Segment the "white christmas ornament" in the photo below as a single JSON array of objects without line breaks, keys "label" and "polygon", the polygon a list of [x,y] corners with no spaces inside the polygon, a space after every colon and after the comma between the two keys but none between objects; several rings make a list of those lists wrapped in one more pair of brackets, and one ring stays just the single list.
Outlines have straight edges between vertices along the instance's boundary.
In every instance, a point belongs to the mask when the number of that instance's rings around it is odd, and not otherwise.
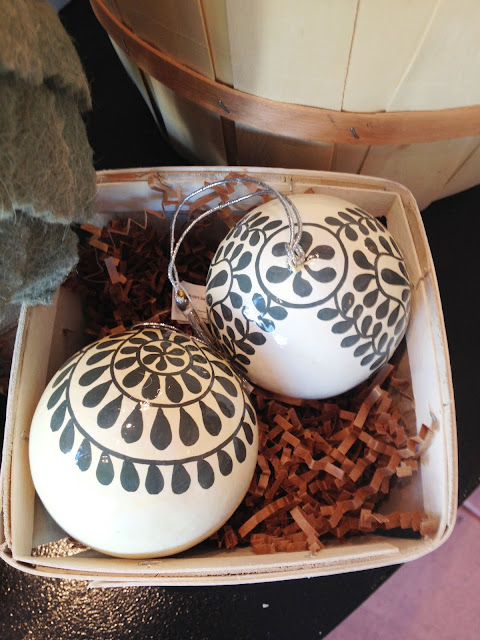
[{"label": "white christmas ornament", "polygon": [[292,218],[287,219],[285,208],[280,199],[274,199],[245,215],[220,244],[212,261],[207,280],[207,306],[211,329],[223,351],[252,382],[272,391],[294,397],[325,398],[345,392],[366,379],[390,358],[405,333],[410,309],[410,285],[403,257],[392,236],[377,219],[353,204],[339,198],[317,194],[292,195],[290,202],[296,210],[296,245],[292,244]]},{"label": "white christmas ornament", "polygon": [[31,473],[36,490],[49,513],[67,533],[90,547],[108,554],[137,558],[169,555],[184,550],[205,539],[223,525],[238,506],[247,492],[256,465],[258,433],[255,414],[241,381],[226,361],[208,346],[196,339],[166,326],[143,326],[97,341],[74,355],[57,373],[45,389],[32,421],[29,444]]}]

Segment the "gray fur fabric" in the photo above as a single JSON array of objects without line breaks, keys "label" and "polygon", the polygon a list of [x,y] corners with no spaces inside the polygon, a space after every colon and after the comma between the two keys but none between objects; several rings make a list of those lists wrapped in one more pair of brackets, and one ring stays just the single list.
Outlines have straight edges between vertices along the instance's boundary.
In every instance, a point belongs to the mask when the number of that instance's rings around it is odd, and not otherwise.
[{"label": "gray fur fabric", "polygon": [[48,304],[57,288],[77,261],[76,236],[70,227],[71,223],[85,221],[91,218],[96,191],[92,152],[88,142],[82,114],[91,107],[89,88],[76,50],[53,8],[43,0],[0,0],[0,320],[10,303]]}]

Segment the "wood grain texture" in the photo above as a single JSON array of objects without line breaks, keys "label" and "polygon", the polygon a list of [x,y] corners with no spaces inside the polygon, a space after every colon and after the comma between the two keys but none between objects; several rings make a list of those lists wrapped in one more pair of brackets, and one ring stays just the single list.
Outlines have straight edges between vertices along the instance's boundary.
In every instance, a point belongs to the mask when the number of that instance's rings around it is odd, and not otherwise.
[{"label": "wood grain texture", "polygon": [[360,172],[362,166],[370,146],[368,145],[335,144],[330,170],[335,171],[355,174]]},{"label": "wood grain texture", "polygon": [[238,164],[249,166],[264,166],[268,167],[325,170],[330,170],[334,146],[332,143],[315,142],[300,140],[261,132],[239,124],[236,128],[238,155]]},{"label": "wood grain texture", "polygon": [[[468,138],[464,139],[447,140],[411,145],[371,146],[361,169],[362,174],[394,179],[409,188],[414,194],[420,209],[424,209],[432,200],[438,198],[442,194],[444,186],[462,163],[464,159],[478,143],[477,139]],[[477,177],[477,183],[480,176],[480,173]]]},{"label": "wood grain texture", "polygon": [[162,117],[170,140],[177,153],[189,161],[213,164],[227,164],[227,159],[222,128],[221,117],[212,113],[194,103],[187,100],[166,87],[151,77],[148,80],[154,98],[161,107]]},{"label": "wood grain texture", "polygon": [[225,0],[200,0],[206,31],[214,69],[214,76],[217,81],[233,86],[232,62],[230,48],[228,23]]},{"label": "wood grain texture", "polygon": [[399,0],[363,0],[359,4],[343,100],[342,109],[348,111],[372,112],[386,110],[405,71],[408,67],[419,42],[433,12],[438,0]]},{"label": "wood grain texture", "polygon": [[124,24],[138,35],[142,39],[184,64],[211,79],[215,77],[200,4],[200,0],[163,0],[159,2],[153,2],[149,0],[115,0],[117,10]]},{"label": "wood grain texture", "polygon": [[439,197],[446,197],[460,192],[480,183],[480,138],[477,138],[472,141],[476,143],[473,147],[470,154],[467,155],[461,164],[457,167],[444,186]]},{"label": "wood grain texture", "polygon": [[240,91],[277,101],[340,110],[357,8],[357,0],[259,0],[226,0],[233,75],[233,86]]},{"label": "wood grain texture", "polygon": [[480,84],[478,80],[480,73],[480,51],[479,47],[480,25],[480,3],[476,0],[438,0],[437,8],[413,60],[390,103],[387,109],[392,111],[401,110],[444,109],[480,104]]},{"label": "wood grain texture", "polygon": [[130,58],[143,70],[186,99],[212,112],[235,121],[260,130],[293,138],[313,141],[358,144],[402,144],[458,138],[480,134],[480,106],[476,106],[445,110],[409,112],[379,113],[359,113],[335,111],[274,101],[250,95],[214,81],[176,61],[141,39],[118,20],[101,0],[90,0],[99,21],[118,44],[123,42]]}]

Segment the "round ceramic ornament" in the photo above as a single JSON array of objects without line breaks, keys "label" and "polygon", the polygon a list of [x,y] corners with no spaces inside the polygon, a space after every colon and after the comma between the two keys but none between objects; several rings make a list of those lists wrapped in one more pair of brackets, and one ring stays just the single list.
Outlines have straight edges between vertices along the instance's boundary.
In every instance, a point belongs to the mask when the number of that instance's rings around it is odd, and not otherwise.
[{"label": "round ceramic ornament", "polygon": [[159,557],[182,551],[205,539],[219,528],[237,508],[247,491],[256,465],[258,439],[256,417],[241,381],[226,361],[207,345],[170,327],[144,326],[97,341],[75,354],[54,376],[43,393],[32,422],[29,445],[31,473],[36,490],[49,513],[67,533],[90,547],[108,554],[126,557]]},{"label": "round ceramic ornament", "polygon": [[272,391],[294,397],[325,398],[345,392],[365,380],[390,358],[405,333],[410,307],[410,285],[403,257],[395,241],[379,220],[353,204],[338,198],[319,194],[293,195],[288,201],[297,218],[296,244],[292,247],[292,219],[287,220],[284,203],[278,199],[269,201],[245,215],[220,244],[212,261],[207,280],[207,310],[212,331],[225,354],[252,382]]}]

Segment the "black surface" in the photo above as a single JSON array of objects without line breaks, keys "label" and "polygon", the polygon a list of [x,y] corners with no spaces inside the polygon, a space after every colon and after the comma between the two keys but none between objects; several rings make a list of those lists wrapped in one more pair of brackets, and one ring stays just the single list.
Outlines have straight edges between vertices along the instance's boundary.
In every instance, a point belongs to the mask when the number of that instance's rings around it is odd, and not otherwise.
[{"label": "black surface", "polygon": [[[137,588],[88,590],[84,582],[38,578],[24,574],[0,562],[0,638],[4,640],[30,638],[36,640],[85,638],[90,640],[157,639],[276,638],[323,638],[394,572],[395,567],[322,578],[255,585],[200,588]],[[456,399],[459,447],[459,493],[461,502],[480,483],[480,432],[477,424],[479,339],[476,299],[479,271],[477,256],[480,225],[480,187],[432,205],[423,214],[439,281],[450,347]],[[88,118],[88,129],[97,169],[185,164],[166,144],[159,134],[147,108],[123,70],[105,34],[94,18],[87,0],[74,0],[61,14],[66,28],[74,37],[92,88],[95,112]]]},{"label": "black surface", "polygon": [[105,32],[95,17],[88,0],[74,0],[59,13],[64,26],[74,41],[90,85],[94,110],[86,116],[88,136],[94,152],[94,162],[96,170],[136,167],[146,167],[188,164],[173,151],[160,133],[148,107],[121,64]]},{"label": "black surface", "polygon": [[440,291],[449,347],[455,398],[457,423],[459,477],[459,503],[463,502],[466,498],[480,483],[480,426],[479,422],[480,390],[480,341],[479,302],[478,298],[480,269],[480,186],[434,203],[423,212],[422,216],[433,258]]}]

